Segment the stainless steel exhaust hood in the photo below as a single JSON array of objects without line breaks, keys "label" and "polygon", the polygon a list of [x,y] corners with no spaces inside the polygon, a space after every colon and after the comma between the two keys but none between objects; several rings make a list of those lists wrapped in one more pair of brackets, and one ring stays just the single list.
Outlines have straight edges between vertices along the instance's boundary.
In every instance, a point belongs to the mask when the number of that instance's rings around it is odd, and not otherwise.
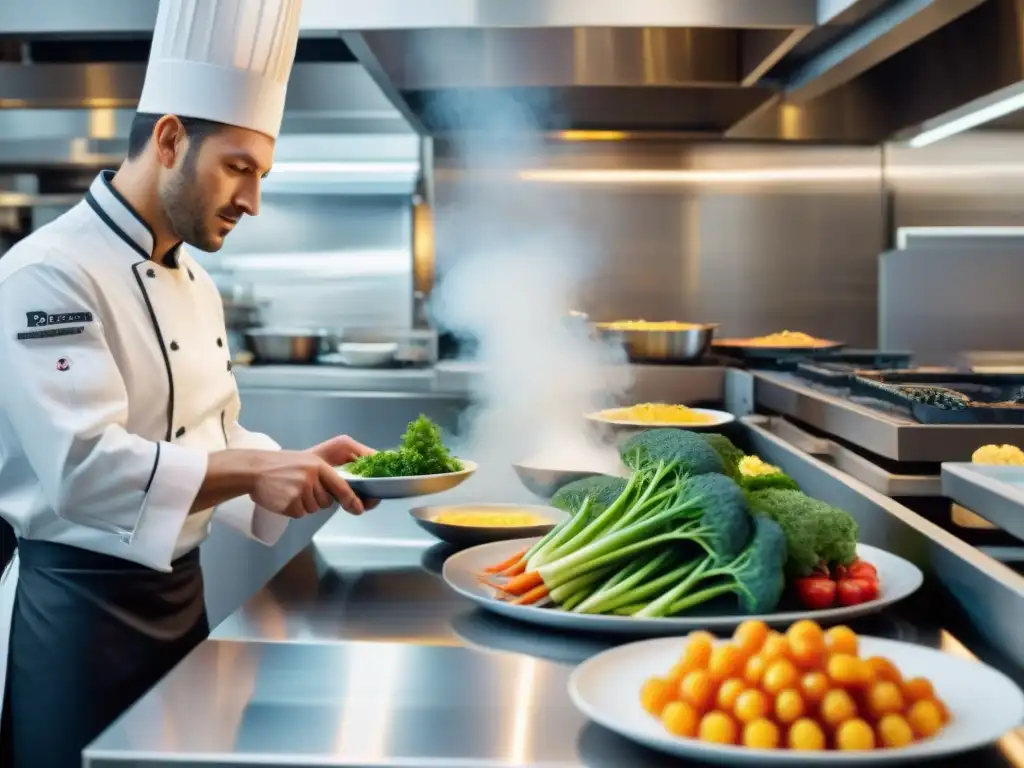
[{"label": "stainless steel exhaust hood", "polygon": [[[570,0],[433,0],[427,12],[418,0],[380,0],[359,7],[330,10],[327,3],[314,3],[306,20],[319,29],[336,23],[344,41],[400,111],[420,132],[437,135],[507,128],[494,113],[514,109],[520,128],[532,131],[610,131],[736,138],[877,143],[901,128],[931,116],[942,103],[949,84],[941,60],[937,71],[906,71],[900,55],[929,43],[930,38],[982,5],[984,0],[693,0],[685,2]],[[902,68],[903,78],[893,81],[889,74]],[[988,45],[979,38],[971,52]]]},{"label": "stainless steel exhaust hood", "polygon": [[[577,0],[377,0],[363,4],[333,0],[303,0],[302,37],[344,42],[349,61],[359,61],[396,113],[423,135],[508,129],[510,122],[529,132],[604,132],[765,140],[876,143],[1024,79],[1022,0]],[[158,0],[49,0],[4,0],[0,5],[0,39],[65,40],[146,35],[151,30]],[[57,79],[43,71],[0,72],[0,104],[43,87],[59,105],[84,94],[119,93],[117,78],[141,77],[123,70],[111,81],[97,63]],[[317,82],[314,99],[332,99],[347,89],[343,75],[334,83]],[[503,110],[515,118],[499,119]]]}]

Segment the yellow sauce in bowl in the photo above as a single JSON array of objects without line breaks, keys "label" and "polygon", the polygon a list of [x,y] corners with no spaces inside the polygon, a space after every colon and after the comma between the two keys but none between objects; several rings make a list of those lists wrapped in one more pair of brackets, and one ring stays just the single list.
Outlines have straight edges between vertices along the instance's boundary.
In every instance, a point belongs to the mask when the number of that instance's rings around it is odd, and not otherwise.
[{"label": "yellow sauce in bowl", "polygon": [[485,528],[501,528],[530,527],[554,524],[551,519],[529,511],[512,508],[505,510],[496,510],[485,507],[475,508],[469,507],[456,510],[439,512],[429,519],[433,522],[446,525]]}]

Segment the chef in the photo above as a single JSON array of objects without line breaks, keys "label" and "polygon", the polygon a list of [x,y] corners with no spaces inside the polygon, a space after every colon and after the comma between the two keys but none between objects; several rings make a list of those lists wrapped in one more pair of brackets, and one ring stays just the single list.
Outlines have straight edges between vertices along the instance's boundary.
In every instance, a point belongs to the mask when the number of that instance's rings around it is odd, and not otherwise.
[{"label": "chef", "polygon": [[4,575],[0,597],[0,653],[6,664],[0,764],[7,768],[78,768],[83,748],[208,634],[198,548],[215,520],[270,546],[280,538],[290,520],[339,503],[354,514],[366,507],[331,467],[373,451],[345,436],[304,451],[282,451],[272,439],[239,426],[240,401],[231,368],[220,295],[212,280],[182,244],[216,252],[241,217],[259,213],[261,178],[270,170],[297,41],[301,0],[161,0],[144,87],[130,137],[129,157],[117,172],[101,172],[79,205],[14,246],[0,261],[0,515],[17,534],[17,553]]}]

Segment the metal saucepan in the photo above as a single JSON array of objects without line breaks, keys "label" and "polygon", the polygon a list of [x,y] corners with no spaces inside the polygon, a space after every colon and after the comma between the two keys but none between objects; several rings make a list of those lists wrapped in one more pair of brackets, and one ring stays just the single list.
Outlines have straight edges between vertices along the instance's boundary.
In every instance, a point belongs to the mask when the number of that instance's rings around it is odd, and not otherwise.
[{"label": "metal saucepan", "polygon": [[699,359],[709,351],[718,324],[694,324],[686,329],[676,330],[619,330],[607,324],[597,324],[596,329],[601,337],[623,345],[631,362],[684,362]]},{"label": "metal saucepan", "polygon": [[252,328],[245,332],[245,347],[255,356],[256,362],[267,364],[311,364],[316,362],[318,358],[330,345],[332,335],[325,330],[301,329],[267,328]]}]

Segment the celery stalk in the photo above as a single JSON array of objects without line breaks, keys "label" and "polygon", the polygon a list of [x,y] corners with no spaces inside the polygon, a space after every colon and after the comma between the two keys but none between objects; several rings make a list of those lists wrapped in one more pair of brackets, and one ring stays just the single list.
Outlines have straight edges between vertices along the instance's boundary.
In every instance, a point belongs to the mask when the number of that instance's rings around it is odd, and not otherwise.
[{"label": "celery stalk", "polygon": [[527,561],[527,570],[533,570],[557,557],[556,553],[562,545],[573,540],[587,525],[587,515],[592,501],[587,496],[580,509],[568,522],[565,526],[559,529],[557,534],[553,535],[546,543],[536,549],[532,555],[528,554]]},{"label": "celery stalk", "polygon": [[712,558],[708,557],[701,561],[699,565],[685,578],[670,589],[648,604],[635,615],[648,618],[663,617],[669,615],[674,607],[693,585],[706,577]]},{"label": "celery stalk", "polygon": [[667,549],[655,555],[649,561],[637,560],[624,568],[619,570],[617,574],[629,574],[613,583],[609,583],[602,586],[574,610],[580,613],[603,613],[605,605],[621,595],[630,593],[636,586],[642,583],[667,562],[672,556],[672,551]]},{"label": "celery stalk", "polygon": [[638,610],[644,606],[650,600],[658,596],[666,589],[671,587],[680,580],[684,578],[698,566],[698,561],[689,561],[662,575],[657,578],[636,587],[632,590],[602,602],[598,612],[603,613],[613,612],[624,606],[638,606]]},{"label": "celery stalk", "polygon": [[681,505],[667,509],[645,520],[635,523],[629,527],[602,537],[570,553],[536,569],[546,585],[552,588],[588,571],[608,565],[655,545],[674,540],[692,540],[706,548],[706,544],[694,535],[692,523],[667,533],[651,536],[693,507],[692,501]]}]

